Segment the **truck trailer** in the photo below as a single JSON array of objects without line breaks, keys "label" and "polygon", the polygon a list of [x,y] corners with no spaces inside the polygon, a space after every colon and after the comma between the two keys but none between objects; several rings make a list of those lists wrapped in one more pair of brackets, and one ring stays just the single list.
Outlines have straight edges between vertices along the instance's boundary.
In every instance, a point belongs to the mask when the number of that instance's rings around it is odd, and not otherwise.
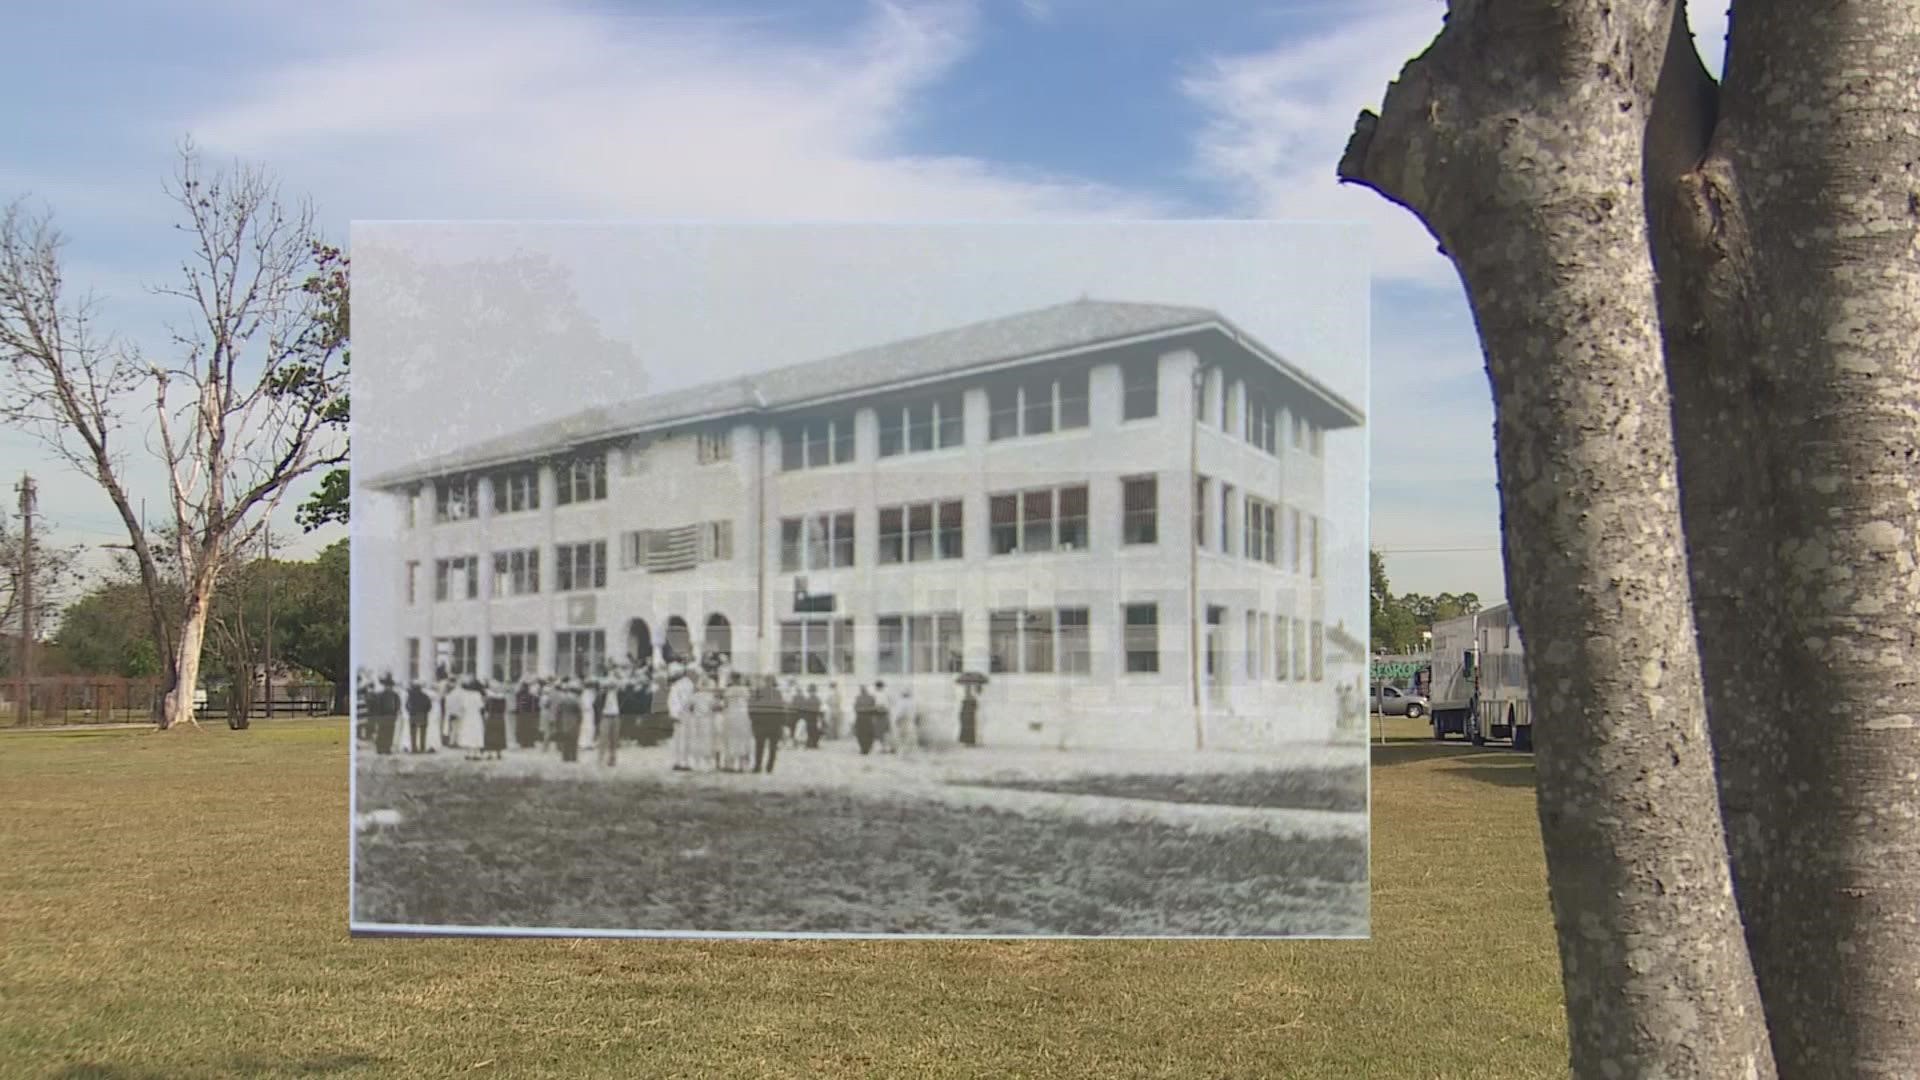
[{"label": "truck trailer", "polygon": [[1510,740],[1516,750],[1527,751],[1532,749],[1531,714],[1521,638],[1508,606],[1503,604],[1475,613],[1437,622],[1432,629],[1432,689],[1430,695],[1430,715],[1435,739],[1457,734],[1480,746],[1491,740]]}]

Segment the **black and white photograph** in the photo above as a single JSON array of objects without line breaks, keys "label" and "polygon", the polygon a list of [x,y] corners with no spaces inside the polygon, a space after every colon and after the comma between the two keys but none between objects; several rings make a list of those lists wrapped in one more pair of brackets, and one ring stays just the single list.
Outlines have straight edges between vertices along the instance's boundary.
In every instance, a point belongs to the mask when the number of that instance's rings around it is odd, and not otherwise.
[{"label": "black and white photograph", "polygon": [[874,225],[356,222],[351,651],[355,671],[350,924],[355,933],[711,937],[1364,937],[1368,935],[1367,232],[1339,223],[1197,222]]}]

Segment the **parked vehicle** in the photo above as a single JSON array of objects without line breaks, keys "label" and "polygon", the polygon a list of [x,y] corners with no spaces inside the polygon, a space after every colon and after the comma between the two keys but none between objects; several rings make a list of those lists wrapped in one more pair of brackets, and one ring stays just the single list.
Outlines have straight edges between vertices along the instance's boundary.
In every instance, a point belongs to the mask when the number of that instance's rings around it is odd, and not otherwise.
[{"label": "parked vehicle", "polygon": [[1456,733],[1478,746],[1492,740],[1510,740],[1516,750],[1532,750],[1530,699],[1525,678],[1523,645],[1508,606],[1503,604],[1473,614],[1439,622],[1432,627],[1433,673],[1430,706],[1434,737],[1439,740]]},{"label": "parked vehicle", "polygon": [[1416,719],[1426,715],[1429,708],[1427,699],[1410,691],[1382,683],[1375,686],[1371,706],[1373,711],[1385,716],[1405,716]]}]

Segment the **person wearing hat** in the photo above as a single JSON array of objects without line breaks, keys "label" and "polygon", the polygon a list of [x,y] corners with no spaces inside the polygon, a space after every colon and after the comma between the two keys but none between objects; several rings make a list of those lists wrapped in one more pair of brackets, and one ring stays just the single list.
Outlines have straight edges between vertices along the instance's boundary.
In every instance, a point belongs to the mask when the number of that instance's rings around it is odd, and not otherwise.
[{"label": "person wearing hat", "polygon": [[617,751],[621,735],[621,723],[619,693],[621,689],[610,677],[602,689],[599,705],[600,722],[596,731],[597,760],[602,766],[613,767],[616,763]]},{"label": "person wearing hat", "polygon": [[894,735],[892,728],[893,702],[893,693],[888,690],[884,680],[876,680],[874,684],[875,711],[874,726],[874,738],[884,753],[893,753],[895,748]]},{"label": "person wearing hat", "polygon": [[745,771],[750,765],[754,743],[753,727],[750,710],[751,689],[747,686],[745,677],[735,671],[722,693],[723,715],[721,723],[723,735],[724,770],[736,772]]},{"label": "person wearing hat", "polygon": [[853,733],[863,756],[871,752],[877,737],[876,717],[881,714],[878,704],[866,685],[861,683],[854,700],[854,718]]},{"label": "person wearing hat", "polygon": [[667,668],[667,676],[670,681],[667,698],[668,711],[673,723],[673,771],[692,771],[694,758],[694,734],[692,730],[692,713],[694,692],[691,680],[684,668],[679,663],[670,663]]},{"label": "person wearing hat", "polygon": [[485,736],[485,697],[478,677],[471,675],[466,676],[456,694],[459,700],[459,742],[469,760],[478,760],[484,752]]},{"label": "person wearing hat", "polygon": [[394,689],[394,681],[391,673],[382,675],[379,687],[368,699],[374,726],[374,741],[377,754],[388,755],[392,753],[395,730],[401,701]]},{"label": "person wearing hat", "polygon": [[754,738],[753,771],[772,773],[780,741],[786,729],[786,710],[776,678],[768,674],[754,693],[749,705]]},{"label": "person wearing hat", "polygon": [[567,679],[561,686],[554,699],[554,714],[555,738],[563,762],[574,762],[578,760],[579,741],[584,721],[580,682],[574,679]]},{"label": "person wearing hat", "polygon": [[409,728],[409,741],[408,752],[417,754],[431,752],[428,742],[428,730],[433,701],[417,678],[410,681],[405,702]]},{"label": "person wearing hat", "polygon": [[537,746],[541,740],[539,697],[532,680],[523,677],[517,686],[514,698],[514,733],[516,745],[523,750]]}]

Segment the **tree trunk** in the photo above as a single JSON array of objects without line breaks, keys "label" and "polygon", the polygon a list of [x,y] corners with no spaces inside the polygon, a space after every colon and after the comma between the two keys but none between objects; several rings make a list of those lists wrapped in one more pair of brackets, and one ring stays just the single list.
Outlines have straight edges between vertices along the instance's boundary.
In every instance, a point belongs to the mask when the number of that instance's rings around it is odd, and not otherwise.
[{"label": "tree trunk", "polygon": [[177,674],[165,702],[165,722],[161,727],[169,728],[184,724],[197,724],[194,715],[194,691],[198,684],[207,627],[215,583],[214,577],[211,573],[199,575],[189,591],[177,639],[177,653],[174,663]]},{"label": "tree trunk", "polygon": [[1772,1057],[1731,883],[1688,598],[1671,587],[1687,575],[1662,344],[1642,192],[1644,138],[1678,6],[1668,1],[1542,3],[1454,4],[1437,42],[1403,71],[1378,119],[1363,114],[1340,172],[1418,213],[1458,266],[1474,311],[1493,387],[1506,571],[1534,695],[1541,822],[1565,981],[1573,1072],[1579,1077],[1669,1076],[1749,1078],[1772,1074]]}]

